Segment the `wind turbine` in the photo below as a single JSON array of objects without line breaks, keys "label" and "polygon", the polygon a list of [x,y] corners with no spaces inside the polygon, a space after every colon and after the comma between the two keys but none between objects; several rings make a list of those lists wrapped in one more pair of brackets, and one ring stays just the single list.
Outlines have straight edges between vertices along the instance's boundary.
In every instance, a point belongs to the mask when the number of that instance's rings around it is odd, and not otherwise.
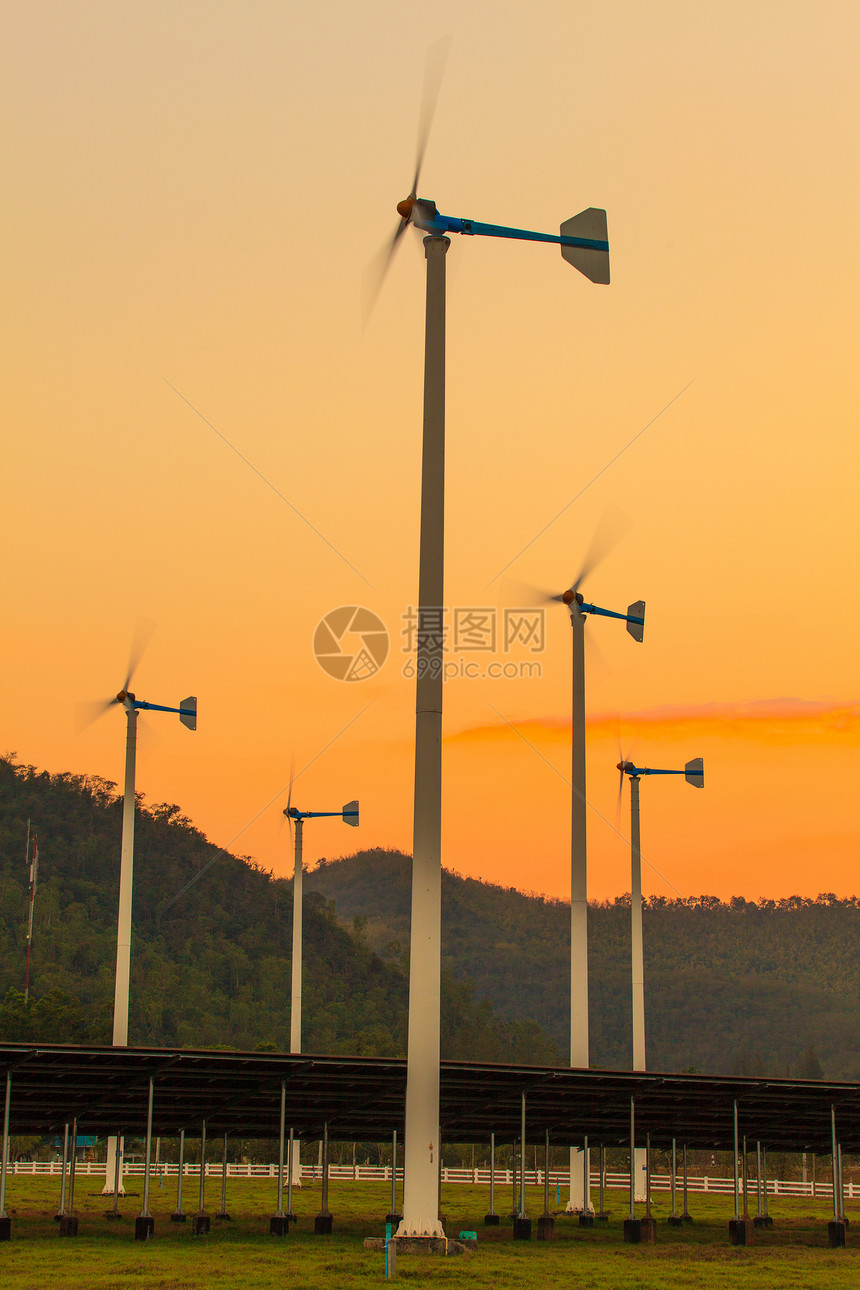
[{"label": "wind turbine", "polygon": [[[420,176],[441,75],[439,44],[431,50],[425,82],[415,169],[409,194],[396,205],[400,221],[383,254],[376,287],[378,291],[392,258],[410,225],[427,234],[423,241],[427,267],[426,288],[422,474],[416,674],[416,731],[409,1003],[403,1216],[396,1235],[436,1239],[444,1236],[438,1213],[441,902],[441,761],[443,658],[439,619],[444,600],[444,501],[446,254],[452,233],[559,244],[563,258],[595,283],[609,283],[609,251],[605,210],[589,208],[561,224],[559,235],[534,232],[440,214],[435,201],[418,195]],[[436,62],[435,85],[431,85],[431,65]]]},{"label": "wind turbine", "polygon": [[622,757],[616,768],[620,771],[619,788],[619,807],[625,774],[629,777],[631,792],[631,887],[633,1071],[646,1071],[644,997],[644,957],[643,952],[639,789],[641,776],[664,775],[683,775],[688,783],[697,788],[704,787],[704,770],[702,757],[687,762],[684,770],[674,770],[637,767],[633,762]]},{"label": "wind turbine", "polygon": [[[85,725],[105,713],[117,703],[122,705],[126,713],[126,749],[121,846],[120,875],[113,1029],[112,1046],[128,1046],[128,1028],[135,808],[136,753],[138,712],[142,710],[176,713],[185,727],[193,731],[197,729],[197,697],[192,695],[181,701],[178,708],[156,704],[137,698],[129,688],[146,643],[138,626],[123,686],[116,696],[86,706]],[[105,1184],[102,1194],[114,1194],[116,1137],[109,1137]],[[124,1195],[120,1170],[119,1191]]]},{"label": "wind turbine", "polygon": [[[571,865],[571,974],[570,997],[570,1062],[572,1069],[589,1067],[587,852],[585,653],[585,623],[587,615],[617,619],[625,622],[628,633],[639,643],[643,642],[645,602],[640,600],[629,605],[626,614],[606,609],[585,600],[578,588],[601,558],[593,545],[584,565],[570,587],[563,594],[548,598],[568,605],[572,631],[572,668]],[[584,1211],[589,1205],[578,1150],[571,1148],[570,1193],[567,1212]]]},{"label": "wind turbine", "polygon": [[[356,799],[344,805],[340,812],[314,812],[302,811],[291,805],[292,776],[287,807],[283,812],[291,827],[295,822],[294,847],[293,913],[291,980],[290,1053],[301,1053],[302,985],[302,907],[303,867],[303,826],[305,820],[314,818],[341,817],[346,824],[356,828],[359,823],[359,803]],[[299,1162],[300,1144],[294,1141],[290,1166],[293,1187],[301,1187],[300,1166]]]}]

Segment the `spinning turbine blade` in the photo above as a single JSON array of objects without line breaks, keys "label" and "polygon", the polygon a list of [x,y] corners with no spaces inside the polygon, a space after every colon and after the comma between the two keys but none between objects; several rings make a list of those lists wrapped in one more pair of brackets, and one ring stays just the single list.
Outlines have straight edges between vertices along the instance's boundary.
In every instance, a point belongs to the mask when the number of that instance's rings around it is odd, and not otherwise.
[{"label": "spinning turbine blade", "polygon": [[410,223],[425,152],[451,44],[451,36],[441,39],[431,46],[427,56],[420,114],[415,169],[411,189],[408,197],[397,206],[402,218],[391,239],[386,243],[365,271],[363,287],[363,310],[365,326],[373,311],[399,243]]},{"label": "spinning turbine blade", "polygon": [[619,768],[619,784],[616,804],[615,821],[616,830],[620,827],[621,820],[622,800],[624,777],[624,770]]},{"label": "spinning turbine blade", "polygon": [[128,691],[130,684],[155,630],[157,625],[154,620],[140,616],[135,624],[129,656],[126,678],[122,687],[123,691]]},{"label": "spinning turbine blade", "polygon": [[414,197],[418,195],[418,184],[430,133],[453,37],[449,35],[438,39],[429,49],[426,60],[418,134],[415,169],[410,196]]},{"label": "spinning turbine blade", "polygon": [[621,540],[632,525],[628,516],[618,508],[614,507],[607,507],[596,528],[578,573],[571,586],[574,591],[578,591],[581,583],[608,555]]},{"label": "spinning turbine blade", "polygon": [[408,219],[401,219],[392,238],[386,242],[365,270],[363,282],[363,314],[365,326],[372,314],[399,243],[409,224]]},{"label": "spinning turbine blade", "polygon": [[551,592],[543,587],[513,579],[505,578],[502,585],[502,592],[505,603],[509,606],[536,607],[547,605],[553,603],[562,603],[562,596]]},{"label": "spinning turbine blade", "polygon": [[116,695],[106,699],[82,702],[75,705],[75,714],[74,721],[76,733],[80,734],[108,711],[112,707],[117,704]]}]

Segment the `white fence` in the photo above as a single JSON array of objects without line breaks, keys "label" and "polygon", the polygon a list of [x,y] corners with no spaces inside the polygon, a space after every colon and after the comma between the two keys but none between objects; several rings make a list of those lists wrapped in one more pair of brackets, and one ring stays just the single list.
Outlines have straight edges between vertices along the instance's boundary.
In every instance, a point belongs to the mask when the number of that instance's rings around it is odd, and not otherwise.
[{"label": "white fence", "polygon": [[[807,1182],[769,1178],[767,1182],[768,1196],[807,1197],[832,1197],[832,1182]],[[391,1181],[391,1166],[329,1165],[330,1181]],[[442,1168],[442,1183],[490,1187],[490,1168]],[[732,1194],[734,1185],[732,1177],[687,1176],[687,1193]],[[227,1163],[227,1178],[276,1178],[278,1168],[276,1164]],[[49,1162],[10,1162],[9,1172],[18,1175],[60,1176],[61,1161]],[[629,1173],[606,1173],[604,1186],[611,1190],[629,1190]],[[105,1163],[85,1162],[76,1163],[76,1175],[105,1177]],[[550,1189],[569,1188],[569,1172],[565,1170],[549,1170]],[[652,1192],[670,1192],[671,1174],[651,1174]],[[154,1176],[177,1177],[178,1163],[161,1162],[151,1166]],[[525,1170],[525,1186],[544,1188],[544,1174],[542,1170]],[[495,1169],[496,1188],[513,1187],[514,1179],[511,1170]],[[124,1177],[144,1175],[144,1162],[134,1161],[123,1165]],[[319,1166],[302,1165],[302,1179],[312,1183],[319,1175]],[[860,1185],[846,1180],[844,1186],[846,1200],[860,1197]],[[223,1168],[222,1162],[206,1162],[206,1175],[221,1177]],[[184,1163],[183,1177],[199,1177],[199,1164]],[[591,1171],[591,1187],[595,1193],[599,1186],[599,1172]],[[756,1181],[748,1179],[747,1187],[748,1195],[756,1196]],[[679,1196],[683,1185],[680,1172],[675,1180]],[[401,1166],[397,1171],[398,1180],[402,1183],[403,1171]]]}]

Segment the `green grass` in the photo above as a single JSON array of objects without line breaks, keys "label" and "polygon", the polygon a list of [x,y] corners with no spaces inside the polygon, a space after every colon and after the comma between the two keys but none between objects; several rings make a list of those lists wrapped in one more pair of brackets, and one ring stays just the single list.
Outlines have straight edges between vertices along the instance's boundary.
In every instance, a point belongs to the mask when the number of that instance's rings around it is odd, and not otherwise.
[{"label": "green grass", "polygon": [[[287,1238],[270,1238],[267,1225],[276,1205],[274,1180],[229,1180],[227,1206],[233,1221],[221,1224],[213,1218],[220,1204],[220,1180],[207,1179],[207,1212],[213,1216],[210,1236],[193,1238],[189,1224],[175,1225],[168,1220],[175,1203],[175,1178],[151,1189],[151,1210],[155,1219],[155,1239],[144,1245],[133,1240],[134,1218],[141,1206],[142,1179],[131,1178],[120,1224],[106,1221],[97,1178],[78,1177],[75,1200],[80,1227],[77,1239],[60,1239],[53,1217],[58,1207],[59,1180],[20,1176],[8,1179],[7,1210],[13,1221],[13,1240],[0,1246],[0,1276],[3,1286],[98,1290],[110,1288],[239,1287],[249,1290],[265,1287],[364,1287],[383,1281],[383,1255],[363,1249],[363,1237],[383,1234],[390,1192],[383,1183],[336,1183],[329,1192],[335,1232],[330,1238],[314,1236],[313,1218],[320,1208],[320,1185],[307,1186],[294,1197],[299,1223]],[[626,1209],[622,1192],[610,1192],[606,1201],[613,1214],[608,1226],[581,1230],[575,1220],[558,1217],[554,1242],[512,1242],[509,1189],[497,1193],[497,1209],[504,1215],[499,1229],[484,1229],[488,1189],[448,1185],[443,1191],[442,1206],[449,1237],[466,1228],[479,1231],[479,1250],[472,1258],[401,1258],[399,1280],[413,1287],[474,1287],[478,1290],[527,1287],[543,1290],[574,1284],[600,1290],[664,1290],[665,1286],[696,1290],[853,1289],[860,1284],[860,1205],[855,1205],[846,1251],[827,1248],[827,1203],[779,1198],[769,1206],[776,1224],[749,1249],[732,1248],[727,1239],[732,1198],[692,1196],[694,1225],[675,1230],[664,1223],[669,1201],[661,1196],[654,1209],[659,1222],[658,1244],[650,1247],[624,1245],[621,1224]],[[183,1205],[191,1213],[198,1206],[196,1180],[187,1179]],[[542,1208],[542,1192],[536,1188],[528,1197],[528,1210],[535,1221]]]}]

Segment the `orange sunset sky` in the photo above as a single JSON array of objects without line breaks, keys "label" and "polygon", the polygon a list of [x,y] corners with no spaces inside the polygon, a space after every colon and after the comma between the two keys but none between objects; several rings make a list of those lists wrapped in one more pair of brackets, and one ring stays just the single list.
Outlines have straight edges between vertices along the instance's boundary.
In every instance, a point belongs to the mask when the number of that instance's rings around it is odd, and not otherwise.
[{"label": "orange sunset sky", "polygon": [[[175,801],[212,840],[286,873],[289,841],[281,814],[294,755],[298,807],[323,811],[360,798],[361,829],[314,821],[304,836],[308,861],[366,846],[411,847],[414,694],[399,633],[417,590],[424,265],[419,235],[408,231],[368,326],[362,324],[362,282],[411,183],[425,53],[441,34],[454,37],[420,187],[447,214],[550,232],[584,206],[608,209],[613,284],[594,287],[548,246],[454,237],[448,256],[447,600],[450,607],[516,607],[530,584],[563,591],[607,513],[621,538],[582,590],[613,610],[647,600],[644,644],[607,619],[588,622],[589,893],[601,900],[629,890],[628,804],[615,831],[618,743],[641,764],[674,767],[705,757],[703,793],[676,779],[644,781],[641,795],[645,893],[768,896],[858,892],[858,425],[860,8],[847,0],[682,0],[434,4],[203,0],[168,4],[33,0],[0,16],[0,92],[4,120],[4,436],[0,747],[42,768],[122,779],[125,722],[118,708],[78,735],[74,705],[119,689],[138,617],[157,623],[133,689],[157,704],[199,695],[199,732],[162,713],[142,716],[137,786],[150,802]],[[543,650],[471,658],[538,662],[540,674],[509,679],[454,677],[446,684],[443,860],[458,872],[553,895],[569,894],[570,629],[562,606],[550,606]],[[338,683],[319,668],[310,646],[319,618],[339,605],[364,605],[384,619],[393,643],[385,668],[362,683]]]}]

